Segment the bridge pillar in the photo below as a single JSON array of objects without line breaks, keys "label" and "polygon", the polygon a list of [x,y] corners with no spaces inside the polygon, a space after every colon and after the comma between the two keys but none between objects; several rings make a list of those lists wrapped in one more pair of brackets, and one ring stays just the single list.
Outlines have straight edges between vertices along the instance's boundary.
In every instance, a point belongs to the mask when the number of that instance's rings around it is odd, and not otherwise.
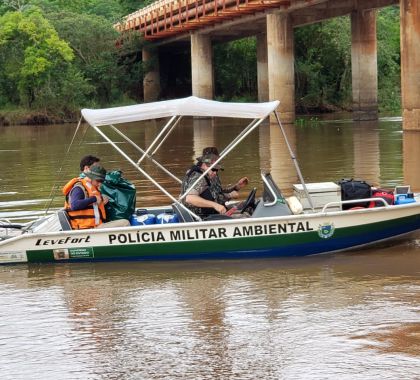
[{"label": "bridge pillar", "polygon": [[154,48],[142,48],[142,60],[146,65],[146,69],[147,71],[144,76],[143,83],[143,92],[144,102],[150,102],[157,101],[159,97],[161,91],[160,82],[159,57],[158,50]]},{"label": "bridge pillar", "polygon": [[403,130],[420,130],[420,52],[419,48],[420,44],[420,0],[400,0],[401,26],[401,73],[402,95],[403,121]]},{"label": "bridge pillar", "polygon": [[377,120],[378,116],[378,105],[377,96],[378,90],[377,67],[377,51],[376,28],[376,10],[365,10],[352,12],[351,19],[352,47],[351,48],[352,70],[353,111],[353,120]]},{"label": "bridge pillar", "polygon": [[287,123],[293,123],[295,119],[295,96],[294,73],[294,45],[293,28],[290,15],[284,13],[280,14],[267,14],[267,46],[268,68],[268,76],[269,100],[280,100],[279,111],[282,122]]},{"label": "bridge pillar", "polygon": [[191,59],[192,81],[192,94],[195,96],[208,99],[213,99],[214,95],[214,82],[212,52],[212,46],[210,36],[196,33],[191,35]]},{"label": "bridge pillar", "polygon": [[267,52],[267,37],[266,33],[262,33],[257,35],[256,41],[257,53],[257,71],[258,93],[258,102],[265,102],[269,100],[268,75]]}]

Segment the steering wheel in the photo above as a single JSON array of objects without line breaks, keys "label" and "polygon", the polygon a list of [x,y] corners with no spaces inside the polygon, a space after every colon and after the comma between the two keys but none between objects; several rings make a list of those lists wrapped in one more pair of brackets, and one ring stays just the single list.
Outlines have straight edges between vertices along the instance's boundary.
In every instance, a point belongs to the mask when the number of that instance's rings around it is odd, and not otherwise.
[{"label": "steering wheel", "polygon": [[253,207],[255,203],[255,199],[257,188],[254,187],[248,195],[247,199],[244,201],[242,207],[241,205],[240,213],[244,213],[247,208],[251,206]]}]

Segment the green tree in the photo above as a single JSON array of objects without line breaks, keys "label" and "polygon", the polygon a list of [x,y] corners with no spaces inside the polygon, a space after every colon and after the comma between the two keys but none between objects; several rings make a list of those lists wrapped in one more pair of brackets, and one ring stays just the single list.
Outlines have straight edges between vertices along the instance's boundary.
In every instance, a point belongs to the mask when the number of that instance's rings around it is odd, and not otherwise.
[{"label": "green tree", "polygon": [[297,106],[302,110],[321,109],[329,105],[339,106],[349,103],[351,96],[351,53],[350,30],[350,22],[348,17],[343,17],[295,29],[295,46],[296,100]]},{"label": "green tree", "polygon": [[216,95],[226,100],[243,97],[250,100],[255,100],[257,97],[256,46],[256,42],[255,38],[247,38],[224,44],[216,45],[214,53],[216,88]]},{"label": "green tree", "polygon": [[139,9],[143,8],[150,4],[151,4],[155,1],[153,0],[119,0],[119,2],[124,11],[124,15],[134,12]]},{"label": "green tree", "polygon": [[76,58],[75,63],[84,76],[94,87],[94,99],[102,106],[115,103],[127,95],[137,100],[139,91],[134,90],[142,80],[143,74],[143,65],[141,61],[141,50],[143,41],[137,33],[127,33],[122,36],[117,33],[111,22],[100,16],[81,14],[77,14],[70,12],[60,12],[47,14],[61,38],[67,41],[73,50]]},{"label": "green tree", "polygon": [[61,39],[66,41],[72,49],[75,55],[75,64],[85,77],[94,87],[94,98],[102,105],[112,102],[119,98],[121,95],[119,88],[120,69],[118,65],[118,54],[116,44],[118,33],[112,28],[112,23],[103,17],[99,16],[69,12],[60,12],[58,13],[49,13],[48,17],[54,26]]},{"label": "green tree", "polygon": [[400,27],[399,20],[400,14],[398,5],[382,9],[378,14],[377,22],[378,58],[378,95],[380,108],[383,110],[390,110],[395,112],[399,112],[401,108],[401,79],[400,56]]},{"label": "green tree", "polygon": [[[38,9],[31,8],[22,12],[8,12],[0,17],[0,65],[2,69],[2,77],[12,94],[8,100],[13,102],[17,100],[14,94],[18,93],[18,100],[20,104],[33,108],[39,107],[47,110],[56,106],[61,98],[62,105],[75,103],[78,97],[79,101],[90,88],[81,80],[80,76],[71,65],[74,55],[68,44],[60,38],[55,30]],[[65,81],[77,80],[80,87],[74,94],[67,94]]]},{"label": "green tree", "polygon": [[26,9],[29,5],[29,0],[1,0],[0,5],[0,16],[8,11],[22,11]]},{"label": "green tree", "polygon": [[64,0],[28,0],[31,4],[40,8],[43,10],[44,14],[63,12],[69,12],[77,14],[85,14],[101,16],[112,22],[114,22],[124,16],[124,11],[118,0],[70,0],[72,1]]}]

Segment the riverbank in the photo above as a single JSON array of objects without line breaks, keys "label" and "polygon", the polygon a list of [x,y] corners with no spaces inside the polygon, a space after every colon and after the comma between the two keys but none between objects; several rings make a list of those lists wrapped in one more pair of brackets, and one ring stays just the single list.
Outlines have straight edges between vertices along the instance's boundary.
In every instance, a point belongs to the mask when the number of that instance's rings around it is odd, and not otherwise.
[{"label": "riverbank", "polygon": [[[64,115],[60,113],[55,114],[44,110],[30,110],[22,108],[16,108],[14,109],[0,109],[0,126],[27,125],[37,125],[60,124],[77,122],[80,114],[79,112]],[[348,112],[352,111],[347,108],[342,108],[330,106],[326,106],[324,107],[309,107],[305,108],[301,107],[296,108],[297,115],[318,115],[327,113]],[[132,102],[126,102],[121,105],[127,105],[132,104]]]},{"label": "riverbank", "polygon": [[0,110],[0,126],[25,125],[37,125],[58,124],[62,124],[77,121],[78,117],[76,113],[67,115],[59,114],[53,114],[49,112],[45,111],[35,110],[30,110],[22,108],[18,108],[16,109],[6,109]]},{"label": "riverbank", "polygon": [[[39,125],[58,124],[73,123],[77,122],[80,116],[80,111],[63,115],[61,112],[56,114],[41,110],[30,110],[22,108],[16,108],[14,109],[0,109],[0,127],[4,126],[25,125]],[[323,118],[330,113],[332,115],[352,112],[351,106],[346,106],[340,107],[331,105],[327,105],[315,107],[304,107],[300,105],[297,105],[296,110],[296,124],[302,124],[306,117],[314,117],[316,121],[319,121],[318,117]],[[380,111],[380,116],[393,116],[399,112],[383,110],[385,111]],[[132,101],[127,101],[120,104],[113,104],[108,107],[127,105],[133,105]]]}]

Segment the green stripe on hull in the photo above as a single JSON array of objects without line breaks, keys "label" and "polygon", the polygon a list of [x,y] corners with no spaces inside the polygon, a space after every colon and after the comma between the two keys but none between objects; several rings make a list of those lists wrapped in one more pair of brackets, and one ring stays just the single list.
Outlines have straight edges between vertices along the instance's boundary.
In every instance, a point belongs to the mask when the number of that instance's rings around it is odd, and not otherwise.
[{"label": "green stripe on hull", "polygon": [[[140,259],[144,258],[157,260],[183,258],[193,255],[197,257],[203,256],[210,257],[224,252],[239,253],[254,252],[256,257],[259,254],[255,251],[264,251],[276,249],[285,249],[289,247],[295,247],[324,242],[329,242],[341,239],[356,238],[364,235],[377,233],[384,230],[419,224],[419,216],[415,215],[410,217],[358,226],[336,229],[332,237],[328,239],[322,239],[316,231],[289,234],[245,237],[194,241],[168,242],[149,244],[119,244],[107,246],[93,247],[93,257],[86,257],[87,260],[119,260]],[[41,262],[62,261],[54,259],[53,250],[27,251],[28,262]],[[80,256],[77,260],[84,260]]]}]

